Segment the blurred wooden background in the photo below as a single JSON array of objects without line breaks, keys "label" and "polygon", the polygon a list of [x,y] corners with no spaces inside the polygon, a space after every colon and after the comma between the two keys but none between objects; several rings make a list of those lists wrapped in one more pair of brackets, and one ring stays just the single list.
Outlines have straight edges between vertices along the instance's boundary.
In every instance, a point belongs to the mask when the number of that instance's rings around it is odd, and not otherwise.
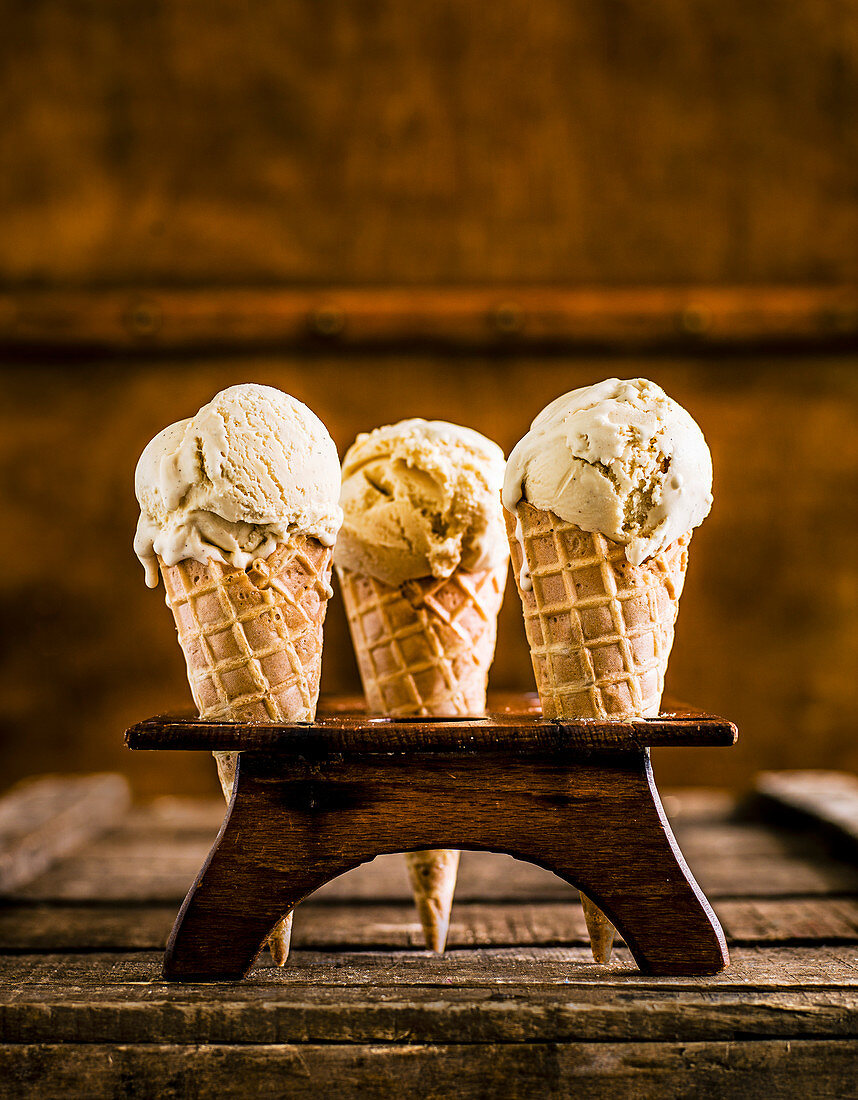
[{"label": "blurred wooden background", "polygon": [[[858,345],[858,2],[743,3],[738,0],[655,0],[648,4],[578,0],[305,0],[245,7],[220,0],[2,2],[0,172],[0,500],[3,538],[0,774],[4,784],[34,770],[126,769],[142,793],[215,791],[213,769],[199,756],[129,754],[120,747],[123,727],[139,718],[190,703],[181,656],[161,593],[147,590],[130,546],[137,514],[131,479],[139,450],[168,421],[191,414],[221,386],[251,380],[277,385],[304,400],[325,420],[342,452],[358,431],[412,414],[470,423],[509,449],[549,398],[607,375],[652,377],[691,410],[711,443],[716,471],[715,510],[696,536],[668,683],[672,694],[734,718],[743,732],[739,749],[664,752],[656,764],[664,783],[745,785],[758,768],[809,766],[858,768]],[[532,678],[517,599],[511,590],[503,612],[494,685],[530,688]],[[327,628],[324,687],[353,690],[358,680],[337,598]]]}]

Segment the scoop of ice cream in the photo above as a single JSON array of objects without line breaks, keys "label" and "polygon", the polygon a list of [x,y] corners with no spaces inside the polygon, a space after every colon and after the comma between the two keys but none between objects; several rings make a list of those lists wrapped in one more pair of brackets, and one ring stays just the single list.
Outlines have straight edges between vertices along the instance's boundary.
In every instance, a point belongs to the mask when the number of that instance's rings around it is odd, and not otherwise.
[{"label": "scoop of ice cream", "polygon": [[275,388],[246,383],[221,391],[193,417],[168,426],[147,445],[137,465],[134,485],[141,510],[134,547],[146,571],[147,584],[154,588],[158,581],[157,556],[170,566],[187,558],[204,562],[212,558],[244,568],[256,557],[269,555],[279,543],[296,534],[311,535],[332,546],[343,515],[339,507],[340,471],[337,450],[325,426],[307,406]]},{"label": "scoop of ice cream", "polygon": [[393,586],[418,577],[448,577],[458,568],[474,572],[503,562],[508,554],[500,501],[504,469],[504,454],[496,444],[471,429],[440,421],[410,419],[360,435],[344,457],[341,504],[345,515],[335,551],[335,563],[350,570],[365,573]]},{"label": "scoop of ice cream", "polygon": [[588,532],[597,532],[625,546],[627,559],[636,566],[702,522],[712,506],[712,460],[702,432],[692,417],[657,385],[645,379],[610,380],[572,391],[552,402],[534,420],[529,431],[511,452],[506,470],[502,504],[512,513],[522,498],[539,509],[548,510]]}]

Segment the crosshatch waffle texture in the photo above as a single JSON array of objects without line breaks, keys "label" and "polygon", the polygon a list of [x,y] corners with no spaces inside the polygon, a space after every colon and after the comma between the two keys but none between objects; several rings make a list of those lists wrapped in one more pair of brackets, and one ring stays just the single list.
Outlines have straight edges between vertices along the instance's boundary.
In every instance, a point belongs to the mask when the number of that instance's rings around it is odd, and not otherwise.
[{"label": "crosshatch waffle texture", "polygon": [[367,575],[338,568],[338,575],[369,710],[391,716],[431,716],[481,714],[484,710],[488,672],[495,650],[497,616],[505,588],[507,565],[500,569],[471,573],[456,571],[447,579],[421,578],[395,588]]},{"label": "crosshatch waffle texture", "polygon": [[[225,721],[312,721],[315,716],[320,680],[324,617],[331,591],[332,549],[324,547],[318,540],[302,536],[279,546],[266,559],[256,559],[246,571],[210,559],[205,565],[188,558],[171,567],[159,559],[168,605],[172,610],[185,659],[189,682],[201,718]],[[282,967],[288,958],[292,924],[291,912],[273,929],[268,941],[275,964]],[[227,804],[231,799],[236,774],[237,752],[214,752],[219,779]]]},{"label": "crosshatch waffle texture", "polygon": [[323,621],[329,596],[332,552],[314,538],[301,537],[280,546],[266,559],[259,559],[245,571],[210,559],[205,565],[189,559],[172,566],[159,563],[185,658],[190,685],[201,718],[233,721],[311,721],[315,716],[321,666]]},{"label": "crosshatch waffle texture", "polygon": [[515,577],[524,610],[525,627],[544,716],[548,718],[623,718],[658,715],[677,612],[687,566],[689,534],[675,541],[661,553],[636,567],[626,560],[625,547],[598,534],[588,533],[552,513],[521,502],[517,509],[533,590],[521,590],[522,549],[515,532],[515,517],[505,511]]},{"label": "crosshatch waffle texture", "polygon": [[[449,579],[422,578],[394,588],[366,575],[338,568],[338,575],[369,711],[397,717],[416,716],[479,715],[485,711],[488,672],[494,656],[497,620],[509,568],[505,561],[502,568],[475,573],[455,572]],[[427,947],[439,953],[445,950],[458,871],[459,851],[440,849],[405,853],[409,877]]]}]

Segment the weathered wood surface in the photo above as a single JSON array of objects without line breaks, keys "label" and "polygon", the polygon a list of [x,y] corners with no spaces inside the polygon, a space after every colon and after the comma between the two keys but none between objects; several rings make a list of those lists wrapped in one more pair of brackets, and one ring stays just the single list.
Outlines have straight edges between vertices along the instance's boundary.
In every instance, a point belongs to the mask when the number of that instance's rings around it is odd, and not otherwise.
[{"label": "weathered wood surface", "polygon": [[130,793],[127,781],[119,775],[106,774],[77,777],[46,777],[22,782],[0,800],[0,894],[35,879],[56,861],[74,851],[122,818],[130,804]]},{"label": "weathered wood surface", "polygon": [[799,822],[826,835],[838,846],[845,846],[854,856],[858,851],[858,777],[846,773],[811,770],[802,771],[767,772],[760,775],[755,784],[755,791],[761,808],[772,816],[795,823]]},{"label": "weathered wood surface", "polygon": [[340,714],[319,716],[315,723],[227,723],[172,716],[152,717],[126,730],[126,746],[136,750],[220,750],[317,753],[468,752],[478,749],[505,750],[515,754],[557,752],[568,750],[613,750],[686,746],[730,747],[738,739],[735,725],[724,718],[689,709],[664,712],[658,717],[631,721],[547,721],[537,714],[490,714],[483,718],[396,718]]},{"label": "weathered wood surface", "polygon": [[[262,956],[247,979],[247,988],[363,986],[368,995],[376,988],[407,987],[503,988],[508,987],[609,987],[653,990],[689,989],[703,993],[720,989],[757,991],[805,988],[858,990],[858,959],[854,945],[827,945],[821,940],[815,947],[753,945],[736,949],[735,963],[712,976],[691,975],[654,976],[640,974],[627,950],[622,948],[608,966],[595,965],[587,948],[571,946],[515,946],[492,949],[462,949],[439,955],[420,951],[298,951],[288,967],[278,968]],[[161,972],[162,952],[122,951],[70,953],[10,953],[2,959],[6,995],[20,1001],[21,988],[41,987],[48,996],[55,994],[58,984],[77,991],[102,988],[106,996],[112,988],[145,983],[144,1001],[158,988],[176,1003],[210,997],[215,1001],[226,992],[243,1000],[243,983],[189,983],[187,990],[163,979]]]},{"label": "weathered wood surface", "polygon": [[[7,904],[0,909],[0,952],[148,950],[163,950],[176,916],[176,904],[115,904],[94,915],[92,905],[63,905],[60,920],[51,905]],[[716,907],[728,939],[735,944],[768,944],[775,945],[854,944],[858,939],[858,898],[819,898],[723,900]],[[410,900],[379,903],[352,897],[321,904],[312,897],[296,910],[292,943],[298,949],[319,951],[421,949],[425,943]],[[586,946],[589,941],[581,908],[571,892],[564,902],[542,901],[469,902],[456,898],[448,940],[450,949],[523,945]]]},{"label": "weathered wood surface", "polygon": [[419,1096],[427,1098],[458,1097],[474,1100],[500,1095],[515,1100],[546,1096],[575,1100],[582,1096],[638,1100],[662,1100],[666,1097],[739,1097],[758,1093],[770,1100],[792,1100],[795,1096],[836,1099],[854,1096],[858,1042],[776,1040],[752,1043],[719,1042],[595,1043],[432,1044],[386,1045],[293,1044],[178,1046],[119,1044],[75,1048],[51,1045],[0,1049],[0,1069],[6,1076],[9,1098],[30,1098],[37,1083],[40,1097],[66,1099],[86,1079],[88,1096],[96,1100],[138,1095],[141,1081],[157,1096],[170,1098],[208,1096],[243,1098],[249,1094],[315,1098],[327,1094],[348,1098]]},{"label": "weathered wood surface", "polygon": [[[425,953],[401,858],[383,857],[342,877],[297,909],[290,965],[279,971],[264,958],[241,984],[171,985],[161,979],[163,947],[178,901],[223,817],[222,803],[168,799],[131,810],[118,826],[55,865],[41,880],[79,884],[77,901],[38,899],[39,881],[8,892],[0,908],[0,1066],[5,1096],[76,1096],[84,1079],[89,1096],[227,1096],[272,1091],[307,1097],[335,1089],[344,1096],[399,1096],[408,1091],[428,1096],[668,1096],[681,1095],[850,1096],[858,1060],[858,885],[851,865],[830,857],[812,833],[727,816],[730,803],[712,793],[668,794],[686,857],[702,880],[708,867],[720,884],[715,906],[731,943],[731,967],[711,978],[641,976],[622,944],[608,968],[593,964],[575,891],[545,871],[501,856],[466,852],[451,927],[451,951],[440,957]],[[175,896],[159,902],[160,860],[173,867]],[[110,882],[122,872],[135,888],[124,900],[111,900]]]}]

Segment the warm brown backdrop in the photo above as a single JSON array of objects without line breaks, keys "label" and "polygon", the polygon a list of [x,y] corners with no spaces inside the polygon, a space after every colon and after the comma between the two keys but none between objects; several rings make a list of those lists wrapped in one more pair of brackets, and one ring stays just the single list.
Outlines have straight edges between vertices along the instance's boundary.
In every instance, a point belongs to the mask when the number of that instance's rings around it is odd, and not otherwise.
[{"label": "warm brown backdrop", "polygon": [[[467,422],[510,447],[546,400],[609,374],[651,376],[694,413],[711,442],[716,468],[716,509],[697,535],[668,683],[674,694],[737,719],[744,737],[738,750],[664,753],[658,767],[666,782],[747,784],[756,768],[807,765],[858,768],[858,376],[854,337],[858,324],[858,2],[747,5],[738,0],[629,4],[594,0],[304,1],[243,7],[217,0],[4,2],[0,92],[8,109],[0,137],[0,521],[6,550],[0,581],[3,634],[0,766],[4,782],[34,770],[126,768],[142,792],[214,790],[211,767],[196,756],[129,756],[119,745],[126,723],[188,701],[181,658],[161,595],[146,590],[130,545],[136,515],[130,480],[141,446],[169,420],[192,413],[221,386],[248,379],[279,385],[309,403],[327,422],[341,450],[364,428],[415,413]],[[495,685],[529,687],[532,679],[515,598],[504,608]],[[337,600],[331,610],[324,677],[328,689],[353,687],[356,675]],[[367,324],[342,286],[373,293]],[[401,287],[429,287],[418,310],[403,306]],[[491,300],[455,287],[493,287]]]},{"label": "warm brown backdrop", "polygon": [[229,0],[3,0],[4,122],[0,136],[0,202],[7,216],[0,239],[0,274],[12,280],[218,282],[272,281],[327,282],[571,281],[598,283],[858,280],[856,173],[858,153],[858,5],[852,0],[432,0],[270,0],[248,6]]}]

